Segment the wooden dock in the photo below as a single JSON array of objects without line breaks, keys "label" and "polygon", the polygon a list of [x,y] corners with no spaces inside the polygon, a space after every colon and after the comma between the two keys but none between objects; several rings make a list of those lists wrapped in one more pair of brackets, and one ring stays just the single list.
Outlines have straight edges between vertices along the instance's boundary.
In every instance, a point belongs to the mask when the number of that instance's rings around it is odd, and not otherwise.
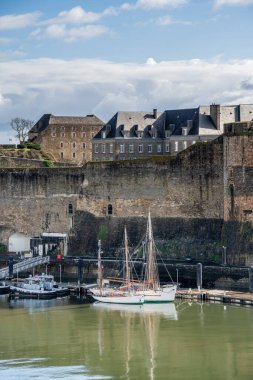
[{"label": "wooden dock", "polygon": [[178,289],[176,295],[176,299],[186,299],[204,301],[217,302],[230,304],[247,305],[253,306],[253,293],[245,293],[232,291],[216,290],[210,290],[200,289],[202,290],[194,289]]}]

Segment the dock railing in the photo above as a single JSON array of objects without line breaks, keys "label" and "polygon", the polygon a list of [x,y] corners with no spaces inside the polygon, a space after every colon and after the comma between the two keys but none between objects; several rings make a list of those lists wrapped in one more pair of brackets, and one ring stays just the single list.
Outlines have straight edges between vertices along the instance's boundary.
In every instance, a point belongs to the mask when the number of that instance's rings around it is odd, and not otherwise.
[{"label": "dock railing", "polygon": [[[40,257],[35,257],[26,259],[19,262],[13,265],[13,275],[20,272],[25,271],[28,269],[35,267],[39,265],[45,264],[50,262],[50,256],[46,256],[42,257],[38,256]],[[4,279],[8,277],[9,277],[9,267],[5,267],[5,268],[0,269],[0,279]]]}]

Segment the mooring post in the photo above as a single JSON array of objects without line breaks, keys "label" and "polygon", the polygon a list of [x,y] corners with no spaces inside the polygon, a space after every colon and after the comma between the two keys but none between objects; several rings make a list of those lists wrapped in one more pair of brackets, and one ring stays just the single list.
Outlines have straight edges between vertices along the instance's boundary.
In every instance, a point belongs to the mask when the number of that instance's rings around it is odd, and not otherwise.
[{"label": "mooring post", "polygon": [[253,266],[249,267],[249,292],[252,293],[253,293]]},{"label": "mooring post", "polygon": [[197,265],[197,286],[199,292],[202,287],[202,265],[203,264],[199,263]]}]

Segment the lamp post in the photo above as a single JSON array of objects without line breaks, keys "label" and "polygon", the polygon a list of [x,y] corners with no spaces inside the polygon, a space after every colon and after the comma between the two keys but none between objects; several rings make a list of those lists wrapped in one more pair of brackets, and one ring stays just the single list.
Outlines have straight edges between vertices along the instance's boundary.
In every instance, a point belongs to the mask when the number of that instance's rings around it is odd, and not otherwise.
[{"label": "lamp post", "polygon": [[226,250],[227,252],[227,247],[223,246],[222,248],[223,248],[222,263],[222,265],[227,265],[227,254]]}]

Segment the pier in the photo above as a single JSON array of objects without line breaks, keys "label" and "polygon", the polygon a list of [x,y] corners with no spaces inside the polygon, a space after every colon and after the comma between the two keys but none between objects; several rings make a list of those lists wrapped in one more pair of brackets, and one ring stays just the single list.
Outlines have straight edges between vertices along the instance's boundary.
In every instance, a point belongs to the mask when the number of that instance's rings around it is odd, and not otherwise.
[{"label": "pier", "polygon": [[177,290],[176,297],[178,299],[200,300],[203,301],[217,302],[231,304],[246,305],[253,306],[253,293],[247,293],[231,291],[217,290],[209,290],[201,289],[203,290],[193,289],[181,289]]}]

